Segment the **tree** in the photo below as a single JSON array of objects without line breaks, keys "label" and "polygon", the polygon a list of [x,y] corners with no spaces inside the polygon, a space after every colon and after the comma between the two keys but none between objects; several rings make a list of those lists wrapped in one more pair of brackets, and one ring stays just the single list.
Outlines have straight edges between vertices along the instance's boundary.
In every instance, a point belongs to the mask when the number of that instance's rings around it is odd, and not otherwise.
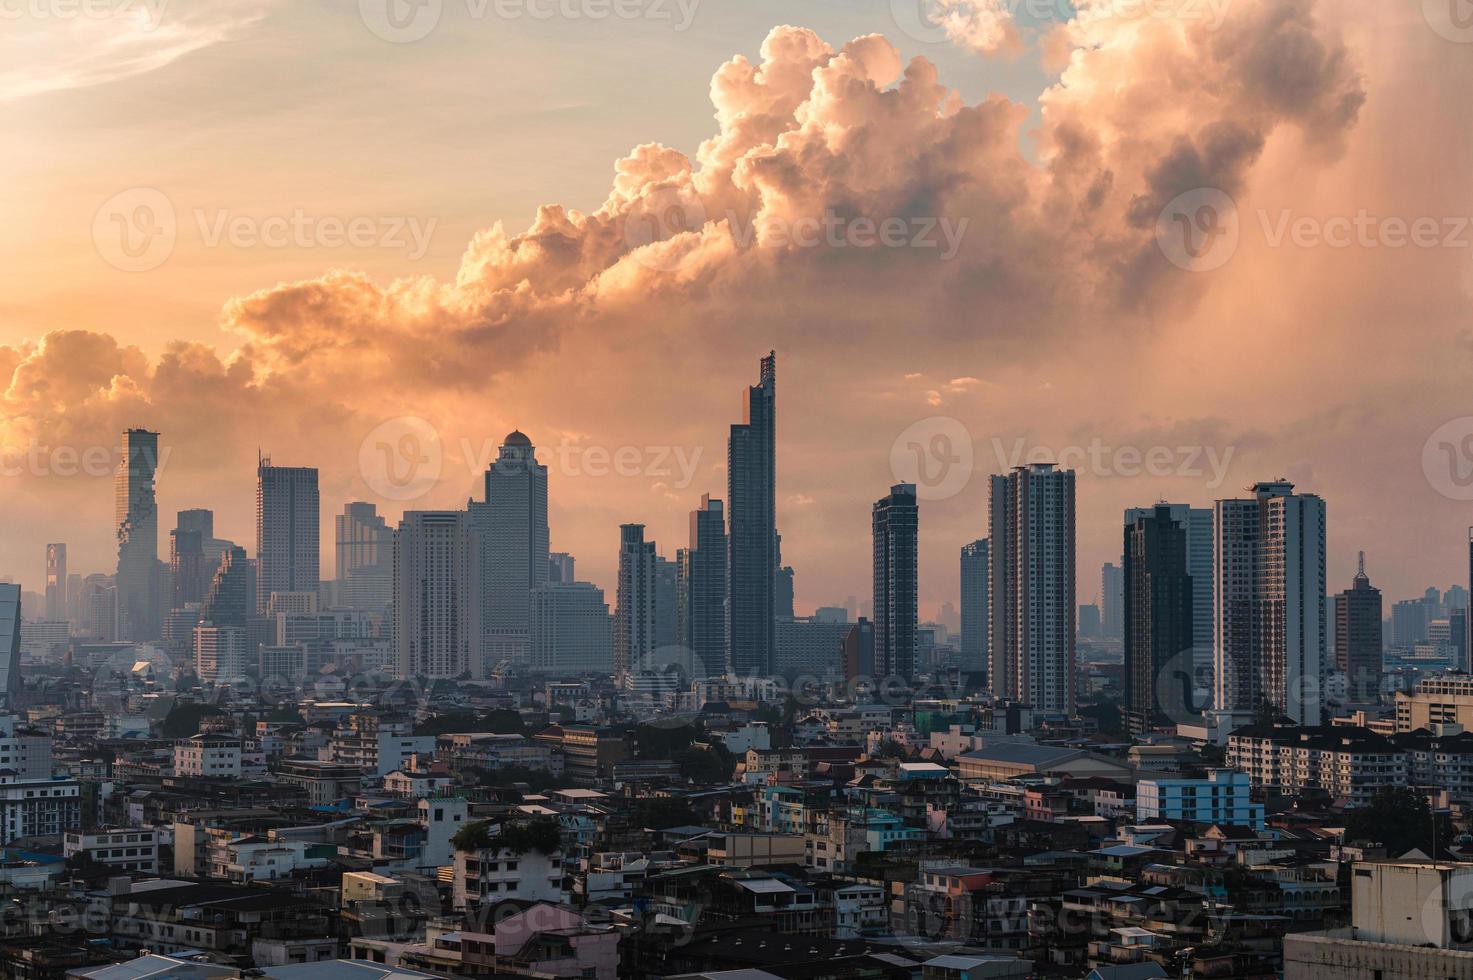
[{"label": "tree", "polygon": [[548,856],[557,853],[561,845],[561,833],[557,821],[551,818],[542,817],[521,823],[507,823],[494,833],[492,829],[493,825],[488,821],[478,821],[466,825],[452,837],[452,844],[459,851],[468,853],[480,850],[500,851],[504,849],[518,855],[534,850]]},{"label": "tree", "polygon": [[[1426,796],[1408,787],[1389,787],[1378,792],[1367,806],[1346,812],[1346,842],[1363,841],[1384,844],[1390,857],[1399,857],[1412,849],[1418,849],[1429,856],[1434,856],[1434,816]],[[1455,833],[1447,813],[1437,813],[1435,833],[1437,846],[1443,849],[1452,842]]]},{"label": "tree", "polygon": [[885,738],[876,748],[872,754],[875,759],[891,759],[904,760],[909,757],[905,747],[892,738]]},{"label": "tree", "polygon": [[704,784],[728,782],[735,767],[728,754],[725,760],[713,749],[705,749],[692,746],[672,752],[670,757],[679,767],[682,777]]}]

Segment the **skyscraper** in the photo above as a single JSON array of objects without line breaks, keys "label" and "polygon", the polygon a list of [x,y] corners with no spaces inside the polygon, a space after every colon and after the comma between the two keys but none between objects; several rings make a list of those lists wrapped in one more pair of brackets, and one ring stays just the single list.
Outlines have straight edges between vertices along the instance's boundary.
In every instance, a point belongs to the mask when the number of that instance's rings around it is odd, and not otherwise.
[{"label": "skyscraper", "polygon": [[988,585],[989,579],[989,542],[984,538],[962,546],[960,560],[960,579],[961,601],[960,617],[961,649],[964,665],[969,671],[984,672],[988,670],[990,641]]},{"label": "skyscraper", "polygon": [[1115,639],[1122,638],[1124,634],[1123,606],[1124,602],[1124,581],[1123,568],[1113,563],[1105,563],[1101,570],[1101,600],[1102,626],[1105,637]]},{"label": "skyscraper", "polygon": [[682,662],[682,667],[689,668],[688,658],[681,653],[679,647],[679,579],[677,562],[656,554],[655,561],[655,647],[660,653],[660,660],[676,659]]},{"label": "skyscraper", "polygon": [[483,624],[487,654],[494,660],[508,659],[524,661],[530,653],[530,591],[549,580],[548,470],[537,461],[532,441],[518,430],[507,434],[496,458],[485,474],[485,502],[471,507],[482,538],[483,586]]},{"label": "skyscraper", "polygon": [[621,526],[621,541],[618,566],[618,580],[614,629],[614,672],[620,684],[625,684],[632,675],[653,669],[656,644],[656,559],[655,544],[644,540],[644,524],[626,524]]},{"label": "skyscraper", "polygon": [[1270,711],[1305,725],[1319,725],[1327,625],[1323,598],[1326,593],[1325,558],[1326,507],[1320,496],[1294,494],[1293,484],[1279,479],[1254,485],[1254,498],[1219,500],[1215,509],[1214,586],[1214,703],[1218,709],[1247,713]]},{"label": "skyscraper", "polygon": [[203,579],[207,586],[224,560],[225,552],[234,547],[235,543],[231,541],[217,538],[214,531],[214,515],[212,510],[196,508],[178,511],[176,518],[176,529],[183,532],[196,532],[200,535],[203,558]]},{"label": "skyscraper", "polygon": [[1335,648],[1336,668],[1346,674],[1349,697],[1355,701],[1373,701],[1378,697],[1383,668],[1382,599],[1380,591],[1372,586],[1365,571],[1365,555],[1361,551],[1358,561],[1358,569],[1351,588],[1335,596]]},{"label": "skyscraper", "polygon": [[246,628],[255,613],[257,568],[248,558],[245,549],[237,546],[226,551],[209,587],[200,612],[200,622],[213,626]]},{"label": "skyscraper", "polygon": [[204,540],[200,531],[176,528],[170,532],[170,566],[172,589],[170,610],[183,609],[191,603],[199,603],[203,601],[213,574],[207,574],[204,545]]},{"label": "skyscraper", "polygon": [[759,384],[746,390],[743,423],[731,426],[728,450],[729,501],[727,671],[736,675],[770,676],[775,646],[775,577],[777,570],[776,497],[776,375],[774,352],[762,359]]},{"label": "skyscraper", "polygon": [[991,629],[989,683],[995,696],[1026,702],[1037,711],[1073,713],[1075,701],[1075,472],[1056,470],[1053,464],[1031,464],[991,478],[989,505],[989,616]]},{"label": "skyscraper", "polygon": [[45,596],[46,600],[45,619],[52,621],[62,621],[67,619],[67,588],[68,584],[67,561],[67,546],[63,543],[47,544],[46,563]]},{"label": "skyscraper", "polygon": [[394,544],[394,583],[391,646],[401,678],[452,679],[466,675],[483,676],[485,665],[482,649],[479,536],[472,527],[470,514],[463,511],[406,511],[396,533]]},{"label": "skyscraper", "polygon": [[1160,722],[1180,723],[1191,703],[1194,668],[1194,590],[1188,570],[1188,529],[1174,517],[1170,506],[1162,504],[1147,513],[1136,510],[1128,511],[1124,532],[1123,565],[1125,591],[1124,612],[1124,666],[1126,722],[1131,735],[1145,734]]},{"label": "skyscraper", "polygon": [[320,507],[317,468],[273,466],[269,457],[262,457],[258,462],[256,521],[257,610],[265,611],[272,592],[317,592],[320,584]]},{"label": "skyscraper", "polygon": [[16,708],[11,699],[21,690],[20,656],[22,611],[21,606],[21,586],[14,584],[0,583],[0,694],[3,698],[3,708]]},{"label": "skyscraper", "polygon": [[918,505],[915,485],[902,483],[891,487],[891,493],[874,504],[872,515],[874,606],[874,665],[879,678],[897,677],[908,682],[915,674],[916,628],[918,624]]},{"label": "skyscraper", "polygon": [[158,520],[155,493],[155,479],[159,462],[158,433],[140,429],[129,429],[123,434],[122,454],[116,474],[115,494],[118,553],[117,577],[119,630],[124,639],[139,641],[157,640],[160,634],[159,614],[161,577],[158,558]]},{"label": "skyscraper", "polygon": [[699,509],[691,512],[689,547],[679,552],[680,574],[680,643],[690,651],[692,671],[699,679],[721,673],[725,666],[727,559],[727,541],[723,503],[704,494]]},{"label": "skyscraper", "polygon": [[607,677],[612,669],[612,619],[602,590],[587,582],[548,582],[533,590],[531,606],[532,670],[553,675],[592,673]]},{"label": "skyscraper", "polygon": [[1125,522],[1128,527],[1140,517],[1150,515],[1161,506],[1168,507],[1171,519],[1182,525],[1186,533],[1187,547],[1187,573],[1191,578],[1193,594],[1193,663],[1196,679],[1205,690],[1210,690],[1213,665],[1213,508],[1195,508],[1185,504],[1168,503],[1148,508],[1132,508],[1125,511]]},{"label": "skyscraper", "polygon": [[382,516],[378,515],[374,504],[365,502],[349,502],[335,519],[337,602],[345,608],[367,612],[382,613],[391,605],[393,594],[393,532]]}]

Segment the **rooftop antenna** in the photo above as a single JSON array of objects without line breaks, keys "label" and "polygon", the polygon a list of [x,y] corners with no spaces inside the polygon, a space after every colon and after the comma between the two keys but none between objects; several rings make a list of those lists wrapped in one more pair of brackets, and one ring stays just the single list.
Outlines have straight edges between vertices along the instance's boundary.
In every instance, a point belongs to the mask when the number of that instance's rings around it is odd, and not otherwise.
[{"label": "rooftop antenna", "polygon": [[1365,574],[1365,553],[1363,550],[1358,553],[1358,575],[1363,577]]}]

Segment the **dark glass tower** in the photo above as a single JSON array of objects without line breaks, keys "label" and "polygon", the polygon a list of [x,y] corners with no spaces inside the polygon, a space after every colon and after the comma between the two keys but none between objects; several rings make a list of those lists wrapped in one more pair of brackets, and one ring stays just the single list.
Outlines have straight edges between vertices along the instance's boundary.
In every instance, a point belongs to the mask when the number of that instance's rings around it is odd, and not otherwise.
[{"label": "dark glass tower", "polygon": [[1335,646],[1336,668],[1346,674],[1349,698],[1354,701],[1374,701],[1378,697],[1383,666],[1382,653],[1382,598],[1380,590],[1371,585],[1365,571],[1364,552],[1360,552],[1357,572],[1352,587],[1336,596],[1335,611]]},{"label": "dark glass tower", "polygon": [[696,676],[703,678],[724,670],[726,630],[725,607],[727,579],[727,541],[723,502],[703,495],[700,508],[691,513],[689,547],[680,551],[680,643],[691,652],[691,669]]},{"label": "dark glass tower", "polygon": [[984,538],[963,546],[960,557],[961,619],[961,650],[966,669],[978,672],[986,672],[989,656],[988,584],[989,580],[989,541]]},{"label": "dark glass tower", "polygon": [[874,658],[876,675],[881,678],[898,677],[907,680],[914,678],[918,596],[918,504],[915,484],[897,484],[891,488],[891,493],[876,502],[873,510],[874,593]]},{"label": "dark glass tower", "polygon": [[1124,598],[1123,607],[1126,721],[1132,735],[1146,732],[1163,719],[1179,723],[1191,701],[1193,670],[1193,585],[1188,570],[1188,530],[1173,518],[1170,507],[1163,505],[1127,524],[1124,530]]},{"label": "dark glass tower", "polygon": [[731,426],[728,453],[729,527],[726,667],[730,673],[745,676],[771,676],[775,643],[775,579],[777,568],[775,433],[776,429],[776,384],[775,351],[761,361],[760,382],[746,391],[743,423]]}]

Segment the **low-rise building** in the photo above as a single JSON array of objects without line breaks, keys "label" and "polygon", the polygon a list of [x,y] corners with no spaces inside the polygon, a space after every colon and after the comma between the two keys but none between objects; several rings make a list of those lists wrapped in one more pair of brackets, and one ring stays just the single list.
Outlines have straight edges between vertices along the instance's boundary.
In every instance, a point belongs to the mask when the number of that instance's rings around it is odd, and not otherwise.
[{"label": "low-rise building", "polygon": [[157,829],[128,827],[99,829],[93,831],[69,830],[64,833],[63,852],[68,859],[81,854],[90,860],[121,871],[155,874],[159,872],[159,855],[160,835]]}]

